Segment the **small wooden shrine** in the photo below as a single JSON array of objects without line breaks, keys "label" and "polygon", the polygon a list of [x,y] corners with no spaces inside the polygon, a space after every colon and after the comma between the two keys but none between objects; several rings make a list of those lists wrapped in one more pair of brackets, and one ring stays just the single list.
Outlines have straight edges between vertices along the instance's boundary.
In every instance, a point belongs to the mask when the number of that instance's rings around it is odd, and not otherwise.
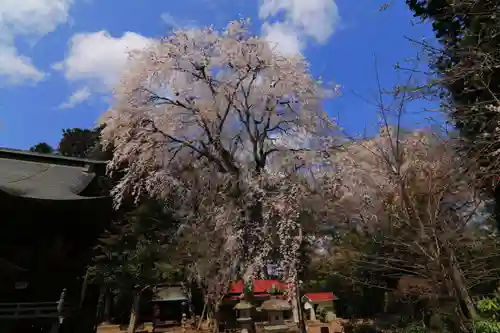
[{"label": "small wooden shrine", "polygon": [[[334,302],[338,298],[331,292],[320,292],[318,293],[307,293],[303,295],[301,300],[304,308],[307,312],[307,316],[308,320],[315,321],[321,319],[326,322],[332,322],[335,318]],[[318,314],[322,314],[320,319]]]},{"label": "small wooden shrine", "polygon": [[[220,329],[241,328],[242,332],[247,332],[255,324],[259,325],[267,332],[293,332],[298,331],[300,326],[306,321],[308,322],[316,321],[319,316],[323,321],[331,321],[335,319],[335,315],[333,303],[337,298],[332,292],[307,293],[299,296],[301,302],[304,307],[296,306],[303,309],[307,312],[296,310],[301,312],[300,318],[304,318],[304,320],[298,322],[293,320],[293,307],[291,302],[287,300],[285,295],[288,291],[288,285],[278,280],[254,280],[250,288],[241,280],[231,284],[228,294],[224,298],[219,310],[219,319]],[[248,288],[252,289],[249,293]],[[306,327],[310,326],[306,323]]]},{"label": "small wooden shrine", "polygon": [[153,312],[153,326],[155,327],[167,326],[171,324],[181,324],[183,319],[189,315],[188,303],[189,301],[184,288],[180,285],[171,285],[167,286],[158,286],[153,296],[152,302]]}]

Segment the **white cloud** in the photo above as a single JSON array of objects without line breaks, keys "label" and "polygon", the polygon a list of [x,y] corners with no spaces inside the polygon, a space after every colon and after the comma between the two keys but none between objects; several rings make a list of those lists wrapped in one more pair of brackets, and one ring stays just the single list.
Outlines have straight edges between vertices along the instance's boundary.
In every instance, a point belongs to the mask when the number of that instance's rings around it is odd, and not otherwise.
[{"label": "white cloud", "polygon": [[12,84],[17,84],[26,81],[32,81],[36,82],[41,80],[46,75],[34,66],[29,58],[18,54],[16,49],[12,45],[0,43],[0,79],[7,79],[8,82]]},{"label": "white cloud", "polygon": [[335,31],[339,23],[340,19],[337,5],[335,0],[262,0],[259,10],[259,17],[263,20],[268,20],[280,14],[284,14],[284,22],[270,24],[266,21],[262,27],[262,32],[264,36],[272,42],[277,42],[278,50],[284,53],[291,52],[296,48],[301,49],[305,45],[305,41],[310,38],[319,43],[325,43]]},{"label": "white cloud", "polygon": [[172,30],[186,29],[187,30],[195,30],[199,28],[198,22],[195,20],[186,20],[182,18],[176,17],[169,13],[165,12],[166,13],[162,13],[160,17],[163,22],[166,26]]},{"label": "white cloud", "polygon": [[26,81],[39,81],[44,77],[45,73],[35,67],[29,58],[20,54],[15,47],[15,43],[16,39],[21,37],[34,38],[39,38],[55,30],[58,25],[68,22],[69,15],[69,10],[72,0],[0,0],[0,79],[5,79],[9,82],[14,83],[20,83]]},{"label": "white cloud", "polygon": [[175,29],[181,28],[181,24],[179,23],[178,19],[174,18],[170,13],[164,13],[162,14],[161,15],[161,20],[168,26]]},{"label": "white cloud", "polygon": [[[106,30],[93,33],[85,33],[74,35],[70,41],[68,54],[64,60],[53,65],[53,68],[63,72],[65,77],[68,81],[83,85],[83,89],[87,89],[87,98],[93,93],[101,92],[108,93],[119,80],[121,75],[125,68],[130,52],[136,50],[146,48],[153,40],[132,32],[127,32],[121,37],[113,37]],[[73,96],[78,92],[76,91]]]},{"label": "white cloud", "polygon": [[86,86],[84,87],[79,89],[74,92],[69,98],[67,102],[63,103],[58,107],[62,109],[72,108],[77,105],[85,101],[90,98],[91,94],[90,88]]},{"label": "white cloud", "polygon": [[301,52],[302,47],[302,43],[299,37],[296,33],[295,30],[288,25],[283,23],[278,22],[272,24],[264,23],[262,26],[262,32],[265,37],[270,44],[278,51],[283,54],[288,55],[293,55]]}]

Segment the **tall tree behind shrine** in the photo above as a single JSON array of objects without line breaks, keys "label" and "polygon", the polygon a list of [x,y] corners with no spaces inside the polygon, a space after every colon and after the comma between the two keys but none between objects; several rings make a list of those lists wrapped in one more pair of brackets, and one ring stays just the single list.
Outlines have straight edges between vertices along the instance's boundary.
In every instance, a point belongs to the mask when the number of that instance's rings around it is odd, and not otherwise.
[{"label": "tall tree behind shrine", "polygon": [[427,50],[431,55],[431,66],[437,75],[437,83],[442,89],[443,104],[460,135],[460,148],[472,161],[478,161],[481,168],[480,187],[496,199],[497,222],[500,226],[500,192],[497,185],[497,181],[500,171],[496,156],[500,148],[498,125],[500,118],[499,108],[500,82],[500,54],[499,50],[500,34],[500,0],[458,0],[454,1],[438,0],[405,0],[416,17],[426,21],[431,21],[435,35],[440,43],[440,50],[427,44]]},{"label": "tall tree behind shrine", "polygon": [[91,129],[71,128],[63,129],[61,138],[56,149],[45,142],[41,142],[29,148],[30,152],[34,152],[48,154],[56,153],[67,157],[88,158],[101,160],[105,160],[109,157],[102,151],[100,143],[100,135],[101,127]]},{"label": "tall tree behind shrine", "polygon": [[66,156],[84,158],[92,158],[101,159],[104,157],[99,154],[100,150],[100,145],[99,141],[100,133],[100,128],[89,129],[74,128],[70,129],[63,129],[61,139],[58,146],[58,151],[61,155]]},{"label": "tall tree behind shrine", "polygon": [[31,149],[28,149],[32,152],[43,153],[47,154],[51,154],[54,152],[54,148],[47,143],[45,142],[41,142],[37,144],[29,148]]}]

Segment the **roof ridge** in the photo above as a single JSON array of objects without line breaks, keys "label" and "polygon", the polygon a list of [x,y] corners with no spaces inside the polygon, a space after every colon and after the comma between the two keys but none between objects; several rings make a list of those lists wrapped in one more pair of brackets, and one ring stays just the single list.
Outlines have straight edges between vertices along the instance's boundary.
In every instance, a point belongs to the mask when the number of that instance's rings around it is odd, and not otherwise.
[{"label": "roof ridge", "polygon": [[14,159],[21,160],[36,162],[41,162],[57,164],[61,165],[74,166],[79,166],[83,167],[89,164],[93,164],[94,165],[98,164],[103,165],[107,163],[107,161],[91,159],[83,158],[71,157],[55,154],[47,154],[17,149],[0,147],[0,158]]}]

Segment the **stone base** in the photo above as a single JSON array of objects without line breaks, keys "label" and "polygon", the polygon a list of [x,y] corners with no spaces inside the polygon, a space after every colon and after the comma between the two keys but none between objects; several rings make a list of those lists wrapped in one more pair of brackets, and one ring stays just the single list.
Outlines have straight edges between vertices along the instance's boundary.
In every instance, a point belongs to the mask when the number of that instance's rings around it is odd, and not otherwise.
[{"label": "stone base", "polygon": [[[126,332],[127,328],[127,325],[122,325],[124,326],[118,325],[106,324],[102,324],[98,326],[96,333],[119,333]],[[153,325],[151,322],[147,322],[141,324],[137,327],[136,332],[152,332],[153,330]]]},{"label": "stone base", "polygon": [[152,332],[153,330],[153,323],[151,322],[147,322],[143,323],[143,330],[148,332]]},{"label": "stone base", "polygon": [[332,322],[336,320],[336,316],[334,312],[332,311],[327,311],[325,318],[326,322]]},{"label": "stone base", "polygon": [[97,327],[97,333],[116,333],[121,332],[120,325],[104,324],[102,324]]},{"label": "stone base", "polygon": [[244,318],[239,318],[235,319],[238,321],[236,322],[243,323],[247,323],[252,322],[252,318],[248,317],[242,317]]},{"label": "stone base", "polygon": [[264,326],[264,331],[268,333],[284,333],[289,331],[290,329],[288,325],[267,325],[269,326]]}]

